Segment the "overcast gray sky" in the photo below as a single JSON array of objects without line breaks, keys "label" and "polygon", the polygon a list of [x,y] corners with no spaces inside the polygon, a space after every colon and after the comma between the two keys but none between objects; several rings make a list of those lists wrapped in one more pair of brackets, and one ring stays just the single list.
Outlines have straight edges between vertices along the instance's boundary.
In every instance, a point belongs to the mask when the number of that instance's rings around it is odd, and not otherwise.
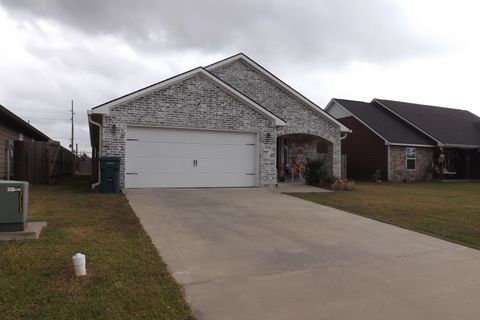
[{"label": "overcast gray sky", "polygon": [[69,117],[70,99],[75,101],[76,138],[80,150],[90,150],[86,111],[94,106],[197,66],[204,66],[242,51],[323,108],[332,97],[369,101],[374,97],[468,109],[480,116],[480,103],[477,98],[480,70],[480,20],[478,16],[480,5],[475,0],[315,0],[297,1],[269,0],[214,1],[158,0],[131,1],[121,0],[0,0],[0,103],[22,117],[54,139],[67,146],[70,134]]}]

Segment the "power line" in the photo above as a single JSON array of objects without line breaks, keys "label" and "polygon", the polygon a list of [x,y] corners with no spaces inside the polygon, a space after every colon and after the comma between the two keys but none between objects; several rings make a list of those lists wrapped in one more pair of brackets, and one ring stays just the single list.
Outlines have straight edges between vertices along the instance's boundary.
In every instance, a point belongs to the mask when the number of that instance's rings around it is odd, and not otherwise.
[{"label": "power line", "polygon": [[25,116],[21,118],[25,118],[27,120],[59,120],[70,121],[70,118],[60,118],[44,117],[33,117]]},{"label": "power line", "polygon": [[68,111],[54,111],[38,110],[15,110],[13,111],[20,113],[29,112],[33,112],[50,113],[57,113],[66,114],[70,112]]},{"label": "power line", "polygon": [[[66,106],[58,107],[38,107],[32,106],[28,107],[24,106],[9,106],[8,109],[25,109],[29,110],[33,109],[38,110],[49,110],[58,111],[63,109],[67,109],[67,107]],[[67,110],[66,112],[68,112]]]}]

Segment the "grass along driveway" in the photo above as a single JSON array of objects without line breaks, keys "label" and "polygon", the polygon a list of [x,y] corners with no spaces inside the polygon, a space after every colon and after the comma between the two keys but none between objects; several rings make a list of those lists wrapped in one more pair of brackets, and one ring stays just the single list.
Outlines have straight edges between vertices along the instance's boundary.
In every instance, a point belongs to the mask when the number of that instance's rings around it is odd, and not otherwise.
[{"label": "grass along driveway", "polygon": [[[174,281],[123,195],[119,194],[103,194],[91,192],[87,178],[79,178],[74,183],[53,185],[35,185],[30,188],[30,221],[47,221],[48,225],[39,240],[16,242],[0,242],[0,314],[2,319],[187,319],[192,319],[190,307],[186,304],[181,287]],[[77,252],[86,253],[88,277],[75,278],[70,257]]]},{"label": "grass along driveway", "polygon": [[357,183],[355,191],[338,191],[330,193],[317,193],[291,194],[300,198],[340,209],[374,219],[431,235],[475,248],[480,249],[480,183],[452,182],[447,183],[434,182],[430,183]]}]

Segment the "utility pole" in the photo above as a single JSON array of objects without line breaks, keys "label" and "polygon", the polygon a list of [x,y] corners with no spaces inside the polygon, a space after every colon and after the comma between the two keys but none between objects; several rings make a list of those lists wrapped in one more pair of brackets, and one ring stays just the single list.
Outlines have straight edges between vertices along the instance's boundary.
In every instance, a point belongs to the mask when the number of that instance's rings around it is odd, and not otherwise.
[{"label": "utility pole", "polygon": [[74,111],[73,100],[71,100],[71,146],[70,144],[72,153],[74,153]]}]

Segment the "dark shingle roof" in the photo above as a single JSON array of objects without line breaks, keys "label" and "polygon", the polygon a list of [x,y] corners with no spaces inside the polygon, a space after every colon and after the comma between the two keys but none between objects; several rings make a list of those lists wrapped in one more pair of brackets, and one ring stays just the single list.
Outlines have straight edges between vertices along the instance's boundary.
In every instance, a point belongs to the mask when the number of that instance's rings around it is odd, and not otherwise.
[{"label": "dark shingle roof", "polygon": [[29,134],[33,138],[37,140],[43,141],[47,141],[52,140],[48,136],[43,133],[25,121],[6,108],[0,104],[0,122],[3,122],[10,127],[21,129],[22,133]]},{"label": "dark shingle roof", "polygon": [[434,145],[433,141],[394,115],[377,104],[343,99],[334,99],[355,116],[380,135],[384,137],[388,141],[392,143],[410,144],[429,145]]},{"label": "dark shingle roof", "polygon": [[480,118],[469,111],[425,105],[380,99],[373,99],[379,102],[387,108],[407,120],[420,129],[444,144],[469,145],[480,146]]}]

